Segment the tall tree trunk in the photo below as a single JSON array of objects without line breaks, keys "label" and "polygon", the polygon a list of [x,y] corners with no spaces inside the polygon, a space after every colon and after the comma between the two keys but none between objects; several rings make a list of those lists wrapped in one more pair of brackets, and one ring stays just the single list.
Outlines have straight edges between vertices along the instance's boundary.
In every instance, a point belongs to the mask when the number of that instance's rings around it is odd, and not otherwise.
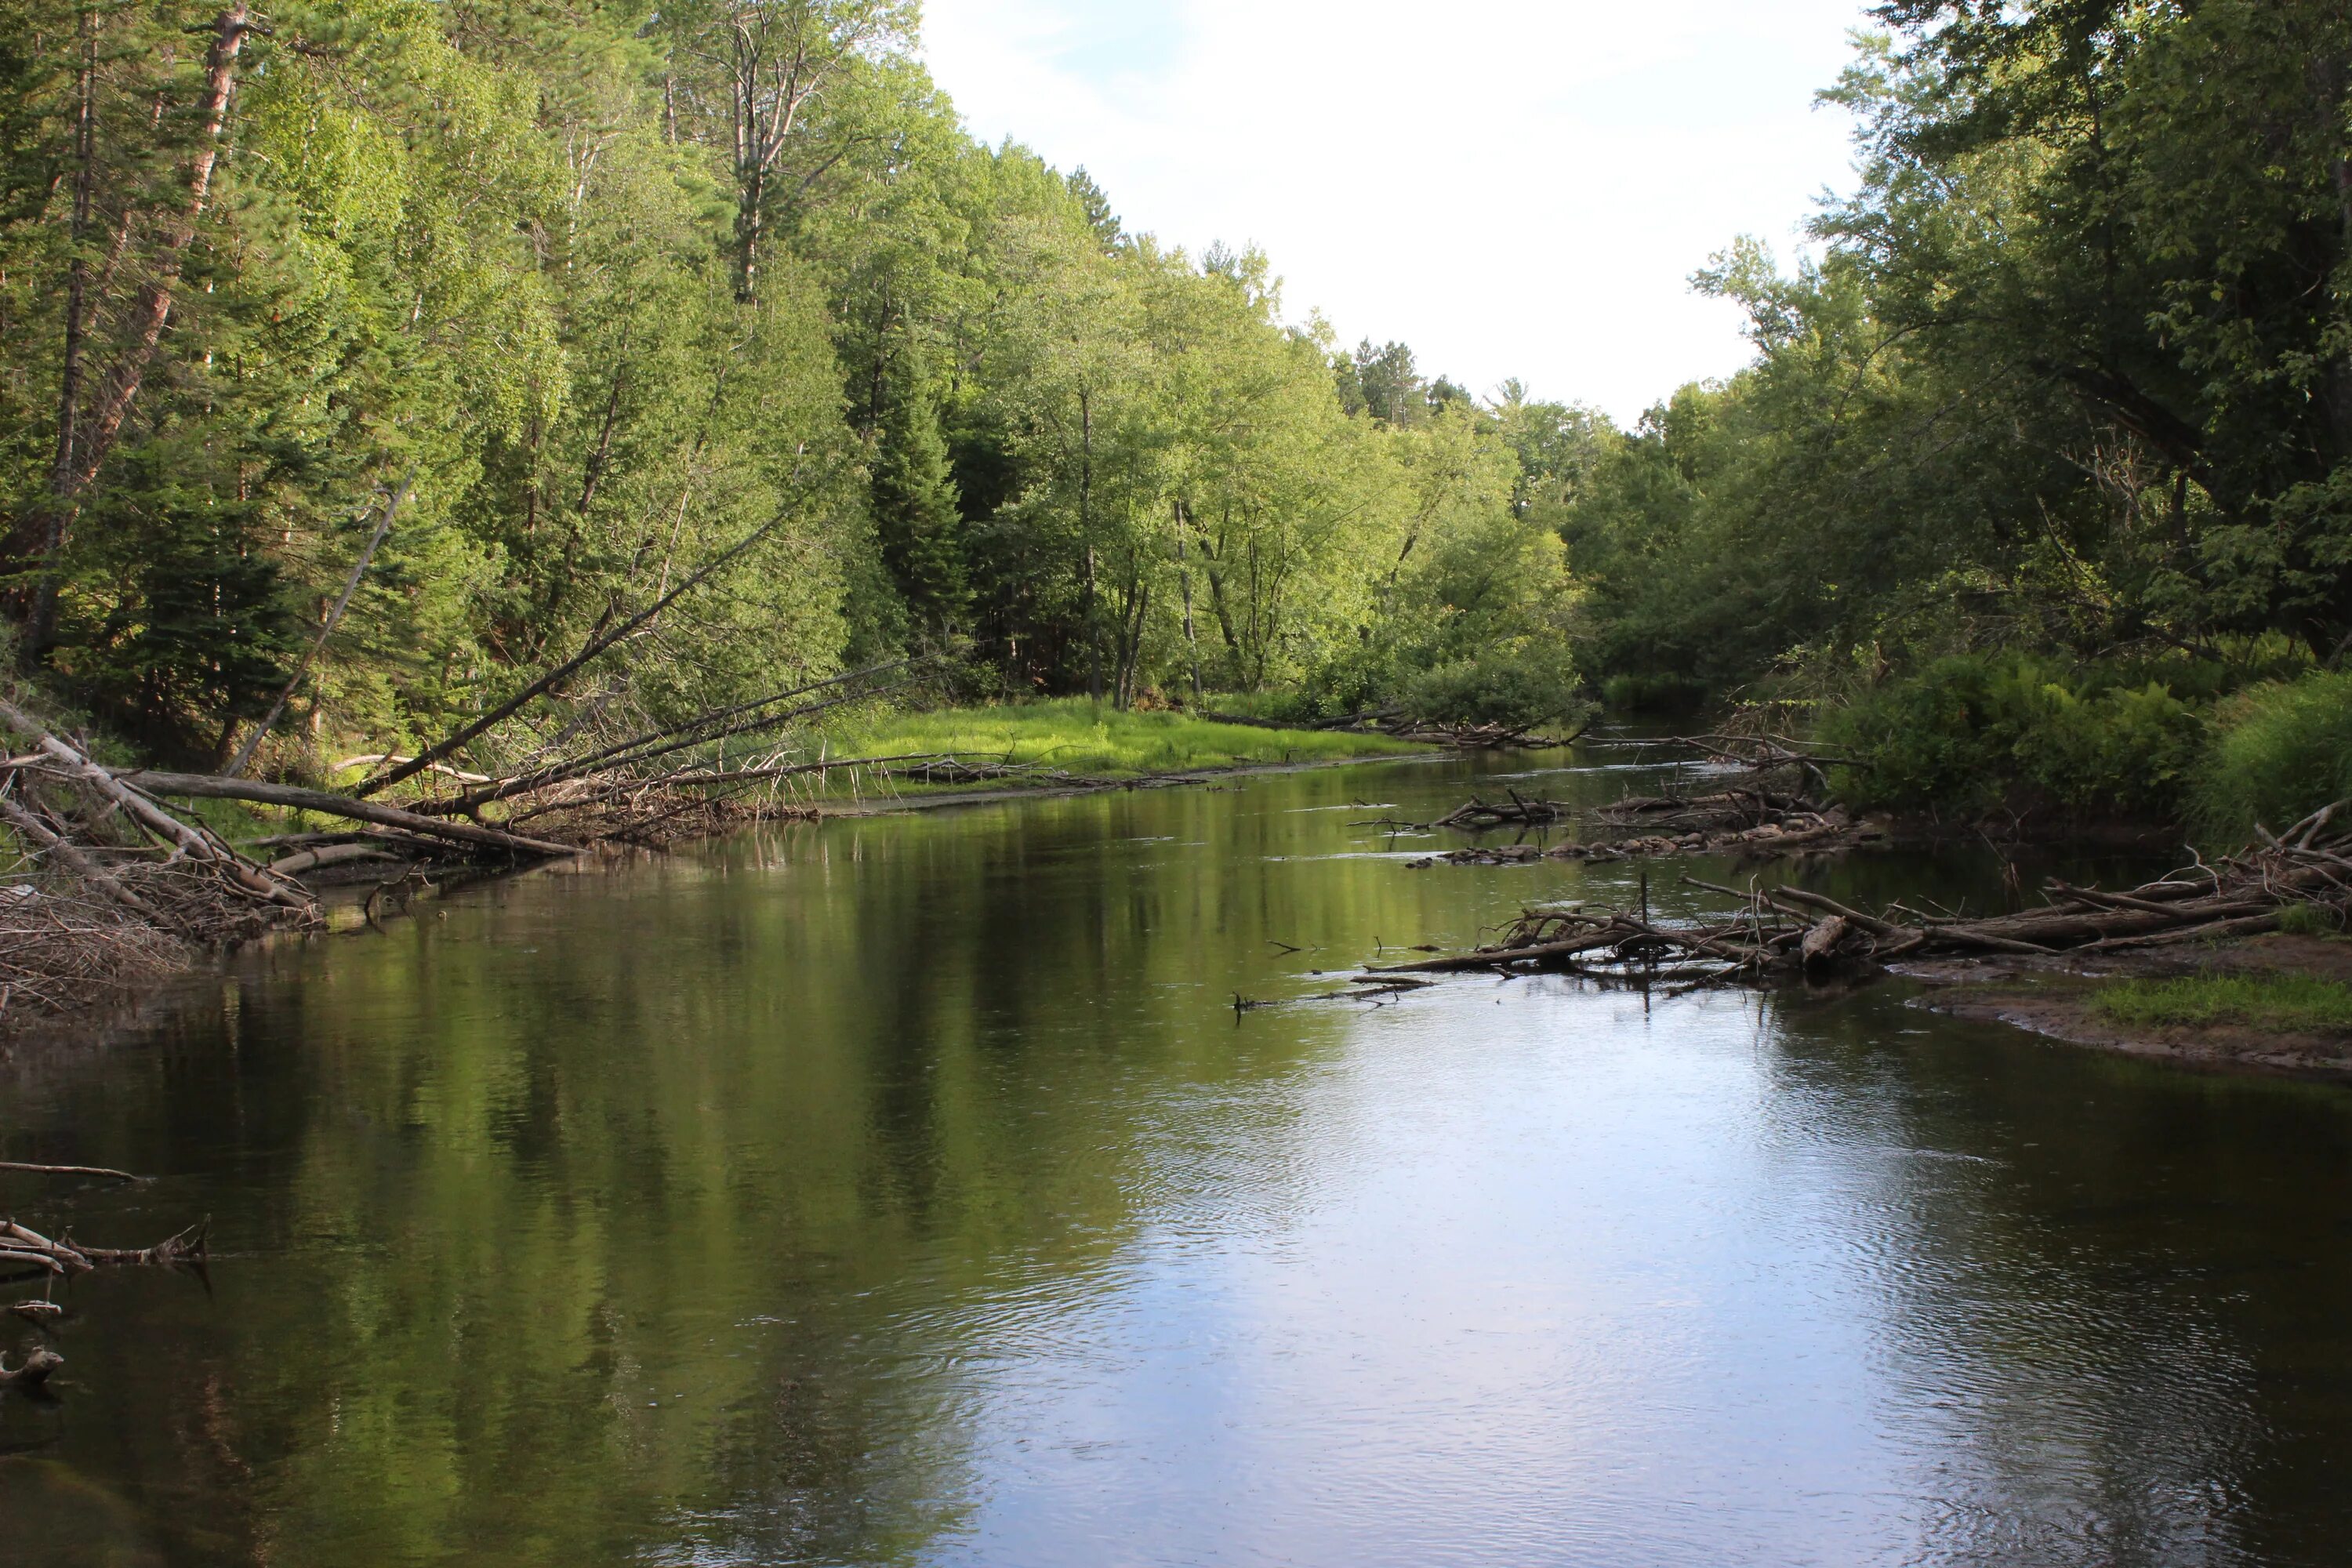
[{"label": "tall tree trunk", "polygon": [[[207,202],[236,79],[236,66],[251,25],[247,0],[233,0],[219,16],[206,59],[202,138],[188,168],[186,203],[166,230],[151,277],[128,315],[131,341],[107,380],[86,422],[71,408],[61,414],[60,462],[52,478],[42,573],[27,623],[26,651],[29,658],[40,658],[54,639],[59,574],[69,522],[79,495],[99,473],[140,391],[171,314],[174,289]],[[84,100],[77,135],[90,136],[86,51]],[[77,189],[78,226],[87,222],[86,195]],[[79,180],[87,179],[90,158],[86,155]],[[78,320],[81,310],[69,300],[69,310]],[[74,391],[78,399],[80,372],[77,368]],[[78,330],[74,355],[80,353]]]},{"label": "tall tree trunk", "polygon": [[94,11],[85,8],[79,16],[74,147],[75,168],[70,240],[73,253],[68,266],[55,447],[46,494],[26,520],[9,551],[13,562],[39,562],[42,572],[25,605],[26,626],[26,654],[36,658],[53,638],[58,588],[56,577],[74,498],[79,412],[82,391],[89,270],[86,253],[95,174],[95,63],[97,29]]},{"label": "tall tree trunk", "polygon": [[1084,550],[1084,591],[1082,614],[1087,628],[1089,650],[1089,690],[1091,700],[1099,705],[1104,695],[1101,638],[1097,604],[1096,555],[1091,525],[1091,393],[1080,392],[1082,449],[1080,485],[1080,521]]},{"label": "tall tree trunk", "polygon": [[1204,705],[1203,686],[1194,623],[1192,584],[1186,559],[1185,522],[1187,510],[1180,499],[1174,502],[1176,531],[1176,550],[1182,604],[1182,631],[1187,648],[1193,707],[1197,710]]},{"label": "tall tree trunk", "polygon": [[738,248],[737,301],[747,304],[756,302],[762,231],[766,167],[755,164],[741,174],[737,225]]},{"label": "tall tree trunk", "polygon": [[189,168],[187,205],[166,232],[163,252],[131,317],[135,328],[133,345],[110,377],[78,459],[79,482],[85,486],[94,478],[140,389],[171,312],[173,296],[186,254],[208,201],[210,183],[218,163],[221,137],[235,84],[235,68],[251,25],[247,0],[233,0],[220,16],[207,58],[203,138]]}]

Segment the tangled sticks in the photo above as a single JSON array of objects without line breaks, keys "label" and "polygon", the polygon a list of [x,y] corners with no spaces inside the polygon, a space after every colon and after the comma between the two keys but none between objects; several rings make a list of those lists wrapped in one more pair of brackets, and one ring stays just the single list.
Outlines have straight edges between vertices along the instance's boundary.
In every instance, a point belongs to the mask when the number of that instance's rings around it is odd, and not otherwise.
[{"label": "tangled sticks", "polygon": [[1786,886],[1738,889],[1685,877],[1683,883],[1729,897],[1738,905],[1731,916],[1701,925],[1668,925],[1621,911],[1529,910],[1496,943],[1463,954],[1371,970],[1374,974],[1549,969],[1640,979],[1670,978],[1705,984],[1764,981],[1919,959],[2011,954],[2039,956],[2117,951],[2252,934],[2275,929],[2285,908],[2319,905],[2342,914],[2352,910],[2352,834],[2329,832],[2339,815],[2352,821],[2352,801],[2315,812],[2287,832],[2223,860],[2120,892],[2050,882],[2042,907],[1984,918],[1929,915],[1897,903],[1874,916],[1814,891]]},{"label": "tangled sticks", "polygon": [[0,858],[0,1026],[17,1024],[30,1015],[64,1015],[122,997],[135,984],[172,972],[194,950],[314,921],[317,908],[309,894],[283,872],[244,857],[199,823],[179,816],[9,702],[0,700],[0,729],[29,739],[26,751],[0,757],[0,837],[16,851],[15,865]]}]

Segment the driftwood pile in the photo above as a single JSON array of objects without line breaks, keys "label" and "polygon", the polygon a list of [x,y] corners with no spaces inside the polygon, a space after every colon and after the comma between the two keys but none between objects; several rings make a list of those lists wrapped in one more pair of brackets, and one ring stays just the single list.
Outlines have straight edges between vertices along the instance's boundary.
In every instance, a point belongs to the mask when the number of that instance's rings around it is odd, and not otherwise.
[{"label": "driftwood pile", "polygon": [[1998,955],[2053,956],[2105,952],[2240,936],[2274,930],[2289,907],[2319,904],[2341,915],[2352,910],[2352,833],[2330,831],[2338,819],[2352,825],[2352,804],[2341,802],[2240,854],[2118,893],[2052,881],[2040,907],[1985,918],[1931,913],[1896,903],[1873,915],[1811,890],[1784,886],[1741,890],[1685,877],[1684,884],[1725,896],[1733,907],[1719,918],[1699,923],[1672,924],[1619,910],[1531,910],[1498,942],[1468,953],[1370,970],[1371,975],[1548,969],[1601,975],[1712,984],[1773,979],[1920,960]]},{"label": "driftwood pile", "polygon": [[0,825],[17,847],[19,861],[0,870],[0,1021],[73,1012],[118,1001],[135,984],[179,966],[193,947],[236,940],[316,919],[316,902],[289,874],[236,851],[206,828],[174,813],[6,701],[0,700],[0,728],[14,731],[0,760]]},{"label": "driftwood pile", "polygon": [[[1854,847],[1886,837],[1884,825],[1858,819],[1846,810],[1760,787],[1736,786],[1711,795],[1632,797],[1583,813],[1584,839],[1548,846],[1523,843],[1475,847],[1430,857],[1412,864],[1517,864],[1547,858],[1604,861],[1699,853],[1729,854],[1750,859],[1780,858]],[[1574,819],[1575,810],[1554,801],[1529,802],[1512,792],[1512,806],[1495,806],[1475,799],[1435,822],[1416,826],[1482,831],[1507,826],[1540,827]]]},{"label": "driftwood pile", "polygon": [[1485,832],[1506,826],[1524,828],[1546,826],[1570,819],[1576,808],[1567,804],[1540,798],[1528,799],[1506,784],[1507,803],[1489,803],[1476,796],[1442,817],[1428,823],[1402,823],[1390,818],[1356,823],[1351,826],[1381,826],[1417,830],[1453,829],[1469,832]]},{"label": "driftwood pile", "polygon": [[1466,751],[1513,749],[1555,749],[1568,746],[1583,734],[1585,725],[1566,735],[1549,736],[1538,733],[1536,724],[1477,723],[1445,723],[1414,719],[1393,710],[1371,710],[1332,720],[1301,722],[1204,710],[1199,716],[1212,721],[1257,728],[1385,735],[1394,739]]}]

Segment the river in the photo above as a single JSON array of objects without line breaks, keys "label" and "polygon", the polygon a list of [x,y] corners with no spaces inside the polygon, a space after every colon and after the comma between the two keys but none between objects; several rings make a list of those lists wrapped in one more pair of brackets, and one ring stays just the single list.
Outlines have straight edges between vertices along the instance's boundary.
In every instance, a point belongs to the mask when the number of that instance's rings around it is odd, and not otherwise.
[{"label": "river", "polygon": [[[1597,745],[1539,756],[1370,765],[783,827],[687,854],[526,876],[416,906],[420,919],[245,955],[140,1029],[98,1048],[22,1046],[0,1071],[0,1153],[152,1172],[138,1188],[5,1178],[0,1205],[101,1244],[142,1244],[209,1214],[215,1258],[205,1276],[118,1270],[72,1283],[56,1399],[0,1396],[0,1556],[31,1564],[721,1564],[1123,1565],[2339,1564],[2352,1532],[2352,1093],[2325,1085],[2203,1076],[1922,1012],[1900,981],[1833,994],[1601,991],[1566,978],[1460,978],[1385,1005],[1311,1000],[1318,977],[1412,943],[1468,944],[1528,901],[1637,898],[1630,864],[1424,868],[1366,818],[1434,816],[1496,772],[1550,795],[1607,800],[1645,778],[1636,752]],[[1998,896],[1987,866],[1863,861],[1800,874],[1859,898],[1933,879],[1948,898]],[[1706,900],[1658,868],[1650,897],[1668,915]]]}]

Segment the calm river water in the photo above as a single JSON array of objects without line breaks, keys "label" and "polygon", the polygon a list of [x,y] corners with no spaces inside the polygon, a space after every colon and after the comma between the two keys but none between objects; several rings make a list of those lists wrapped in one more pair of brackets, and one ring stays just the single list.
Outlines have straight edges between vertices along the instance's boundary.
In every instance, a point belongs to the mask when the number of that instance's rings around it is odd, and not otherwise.
[{"label": "calm river water", "polygon": [[[25,1563],[1125,1565],[2342,1564],[2352,1547],[2352,1090],[2134,1064],[1915,1010],[1896,982],[1843,996],[1603,993],[1564,979],[1460,979],[1385,1007],[1323,1001],[1237,1013],[1233,997],[1297,998],[1386,945],[1469,942],[1528,900],[1633,898],[1630,867],[1413,868],[1365,817],[1435,816],[1485,772],[1539,770],[1546,793],[1612,799],[1642,775],[1602,745],[1532,759],[1377,765],[792,828],[683,856],[478,888],[379,934],[327,938],[242,960],[155,1026],[98,1051],[22,1047],[0,1072],[0,1155],[119,1164],[160,1177],[131,1191],[9,1178],[0,1205],[100,1243],[144,1243],[208,1213],[216,1257],[207,1278],[122,1271],[74,1283],[57,1399],[0,1396],[0,1557]],[[1877,863],[1810,875],[1865,896],[1919,871]],[[1984,893],[1966,866],[1938,870],[1948,897]],[[1694,906],[1664,869],[1652,896],[1668,912]]]}]

